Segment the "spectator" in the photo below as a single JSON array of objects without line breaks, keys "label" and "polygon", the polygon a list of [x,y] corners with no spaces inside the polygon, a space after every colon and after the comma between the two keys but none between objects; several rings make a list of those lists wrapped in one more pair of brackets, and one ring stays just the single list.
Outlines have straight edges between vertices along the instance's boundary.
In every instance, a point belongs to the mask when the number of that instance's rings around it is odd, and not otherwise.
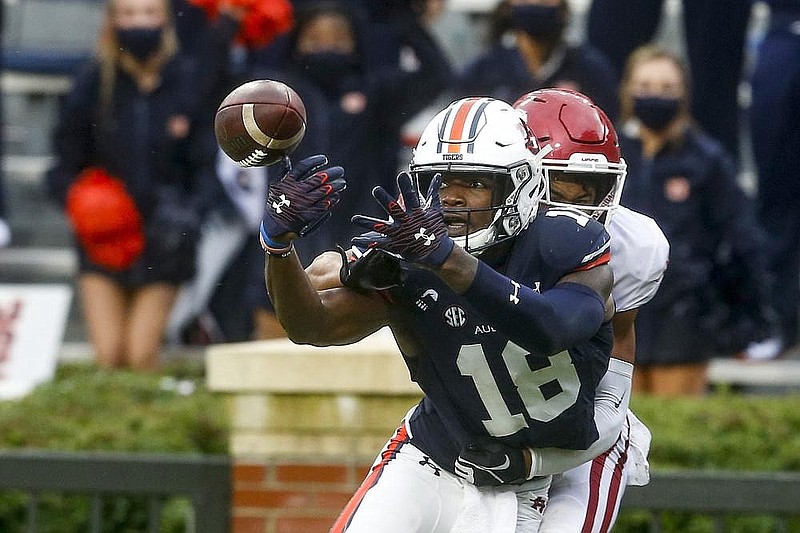
[{"label": "spectator", "polygon": [[[721,331],[730,312],[719,291],[719,279],[731,275],[729,265],[737,265],[740,284],[738,294],[748,296],[737,304],[761,327],[766,324],[762,286],[766,283],[763,261],[763,236],[755,222],[751,203],[737,184],[732,159],[720,143],[702,132],[691,120],[688,71],[676,55],[654,46],[646,46],[635,51],[630,57],[621,88],[621,114],[625,124],[619,140],[628,165],[628,176],[621,203],[655,219],[670,242],[670,262],[660,289],[651,302],[642,307],[637,318],[637,365],[634,382],[635,390],[657,394],[700,394],[705,391],[707,362],[717,351],[714,341]],[[724,251],[730,260],[725,264],[719,259]],[[764,334],[763,328],[748,338]]]},{"label": "spectator", "polygon": [[800,4],[793,0],[772,0],[770,27],[758,51],[757,62],[752,78],[751,130],[753,151],[758,175],[758,202],[760,219],[770,237],[768,244],[769,266],[775,280],[771,301],[778,315],[784,352],[798,344],[798,304],[800,297],[800,213],[795,205],[800,194]]},{"label": "spectator", "polygon": [[[745,37],[751,9],[752,0],[682,0],[683,24],[691,73],[692,114],[709,134],[723,143],[727,150],[737,158],[739,153],[739,119],[738,90],[742,75]],[[590,6],[587,25],[587,41],[605,54],[613,64],[617,72],[621,73],[629,54],[638,47],[652,41],[661,20],[664,0],[593,0]]]},{"label": "spectator", "polygon": [[569,17],[569,6],[567,0],[504,0],[498,4],[492,15],[492,42],[489,49],[465,68],[459,78],[458,94],[463,95],[488,95],[511,103],[529,91],[547,87],[556,87],[580,91],[590,97],[614,119],[618,105],[617,90],[617,73],[601,52],[591,46],[569,44],[563,36]]},{"label": "spectator", "polygon": [[299,249],[302,261],[307,262],[333,243],[347,243],[357,231],[350,222],[350,216],[360,209],[374,210],[370,191],[375,184],[387,184],[398,168],[401,145],[400,130],[404,123],[444,90],[450,78],[449,64],[438,45],[419,22],[417,14],[410,9],[399,11],[392,24],[396,34],[415,54],[419,64],[411,70],[404,70],[395,64],[379,67],[365,61],[368,51],[361,20],[338,2],[324,1],[306,5],[306,10],[297,11],[296,26],[288,36],[281,70],[260,70],[254,77],[280,79],[298,91],[305,104],[309,122],[305,138],[292,157],[298,159],[317,153],[324,153],[348,169],[348,190],[340,206],[319,236],[314,236]]},{"label": "spectator", "polygon": [[[163,330],[179,284],[193,276],[195,240],[199,223],[194,195],[194,177],[205,164],[206,151],[196,149],[196,131],[198,73],[178,53],[178,43],[168,0],[108,0],[105,17],[99,33],[96,56],[76,75],[71,92],[65,100],[53,136],[56,164],[47,174],[51,196],[65,206],[76,234],[79,259],[79,289],[84,317],[99,366],[106,368],[128,367],[151,371],[158,366]],[[119,213],[106,211],[112,200],[119,206]]]},{"label": "spectator", "polygon": [[[389,21],[393,37],[413,55],[415,64],[412,68],[402,68],[399,60],[387,63],[378,61],[375,54],[388,58],[386,49],[377,52],[369,44],[373,42],[362,19],[341,3],[317,0],[303,3],[303,9],[296,10],[296,24],[292,32],[275,43],[265,67],[253,73],[253,78],[270,78],[284,81],[299,93],[305,104],[309,121],[305,138],[291,157],[295,161],[316,153],[323,153],[347,167],[348,187],[340,205],[322,229],[306,238],[297,248],[302,261],[306,265],[318,254],[338,243],[344,245],[359,231],[349,222],[352,214],[359,211],[377,214],[370,192],[374,185],[387,183],[396,173],[399,163],[402,126],[446,89],[451,76],[449,63],[441,49],[421,23],[421,14],[400,1]],[[247,300],[254,306],[256,334],[261,339],[283,334],[264,291],[263,264],[254,269]],[[280,164],[266,169],[269,174],[281,173]]]},{"label": "spectator", "polygon": [[[251,340],[253,333],[253,320],[248,287],[250,277],[263,277],[263,255],[255,235],[262,215],[266,175],[263,168],[241,168],[219,151],[210,130],[216,109],[226,94],[242,81],[249,62],[261,49],[290,28],[293,21],[293,9],[288,0],[271,0],[255,4],[242,0],[174,0],[174,6],[183,5],[180,9],[184,39],[191,39],[192,57],[202,65],[204,75],[204,109],[207,114],[202,120],[208,127],[208,134],[202,136],[203,150],[215,154],[215,163],[204,168],[204,173],[198,180],[205,213],[198,245],[196,277],[182,286],[169,320],[166,339],[173,344],[202,344]],[[253,216],[256,222],[247,224]]]}]

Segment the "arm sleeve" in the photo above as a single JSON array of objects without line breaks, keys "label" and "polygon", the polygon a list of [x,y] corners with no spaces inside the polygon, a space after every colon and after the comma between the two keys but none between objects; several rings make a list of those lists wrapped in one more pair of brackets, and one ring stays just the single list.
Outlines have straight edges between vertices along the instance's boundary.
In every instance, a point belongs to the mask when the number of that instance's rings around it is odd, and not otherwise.
[{"label": "arm sleeve", "polygon": [[497,272],[481,261],[472,284],[464,295],[468,302],[480,309],[488,316],[493,317],[493,325],[517,344],[535,354],[551,354],[568,348],[591,337],[602,324],[604,316],[604,302],[595,291],[584,285],[573,283],[561,283],[541,294]]},{"label": "arm sleeve", "polygon": [[610,448],[618,438],[623,428],[627,414],[630,399],[633,365],[624,361],[612,358],[608,370],[598,385],[595,397],[595,422],[599,435],[598,439],[586,450],[570,450],[550,448],[531,449],[531,477],[565,472],[595,458]]}]

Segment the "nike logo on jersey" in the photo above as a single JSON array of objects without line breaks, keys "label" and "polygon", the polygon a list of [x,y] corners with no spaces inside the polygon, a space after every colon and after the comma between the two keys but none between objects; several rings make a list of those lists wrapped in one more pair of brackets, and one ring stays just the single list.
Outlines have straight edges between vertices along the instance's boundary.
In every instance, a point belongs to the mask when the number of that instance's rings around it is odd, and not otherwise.
[{"label": "nike logo on jersey", "polygon": [[616,402],[613,402],[615,409],[618,409],[621,405],[625,396],[624,391],[622,395]]}]

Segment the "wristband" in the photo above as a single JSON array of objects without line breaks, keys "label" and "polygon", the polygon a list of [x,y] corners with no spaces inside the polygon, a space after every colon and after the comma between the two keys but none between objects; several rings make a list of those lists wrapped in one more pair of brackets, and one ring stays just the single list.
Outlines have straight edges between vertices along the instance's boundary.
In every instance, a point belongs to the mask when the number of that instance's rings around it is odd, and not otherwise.
[{"label": "wristband", "polygon": [[262,249],[271,256],[283,258],[288,257],[291,253],[293,249],[293,242],[286,243],[282,243],[274,241],[269,237],[264,227],[263,221],[262,220],[259,233],[259,238]]}]

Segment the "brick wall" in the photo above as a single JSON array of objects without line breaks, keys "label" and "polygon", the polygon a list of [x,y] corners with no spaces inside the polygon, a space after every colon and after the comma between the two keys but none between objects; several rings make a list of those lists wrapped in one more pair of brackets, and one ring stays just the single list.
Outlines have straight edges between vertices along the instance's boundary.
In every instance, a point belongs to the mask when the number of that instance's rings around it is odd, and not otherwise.
[{"label": "brick wall", "polygon": [[368,470],[369,466],[408,410],[420,399],[419,389],[411,382],[393,339],[387,331],[382,331],[354,345],[322,349],[296,345],[284,340],[223,345],[209,348],[206,359],[208,386],[226,397],[232,425],[230,449],[234,457],[233,533],[326,533]]}]

